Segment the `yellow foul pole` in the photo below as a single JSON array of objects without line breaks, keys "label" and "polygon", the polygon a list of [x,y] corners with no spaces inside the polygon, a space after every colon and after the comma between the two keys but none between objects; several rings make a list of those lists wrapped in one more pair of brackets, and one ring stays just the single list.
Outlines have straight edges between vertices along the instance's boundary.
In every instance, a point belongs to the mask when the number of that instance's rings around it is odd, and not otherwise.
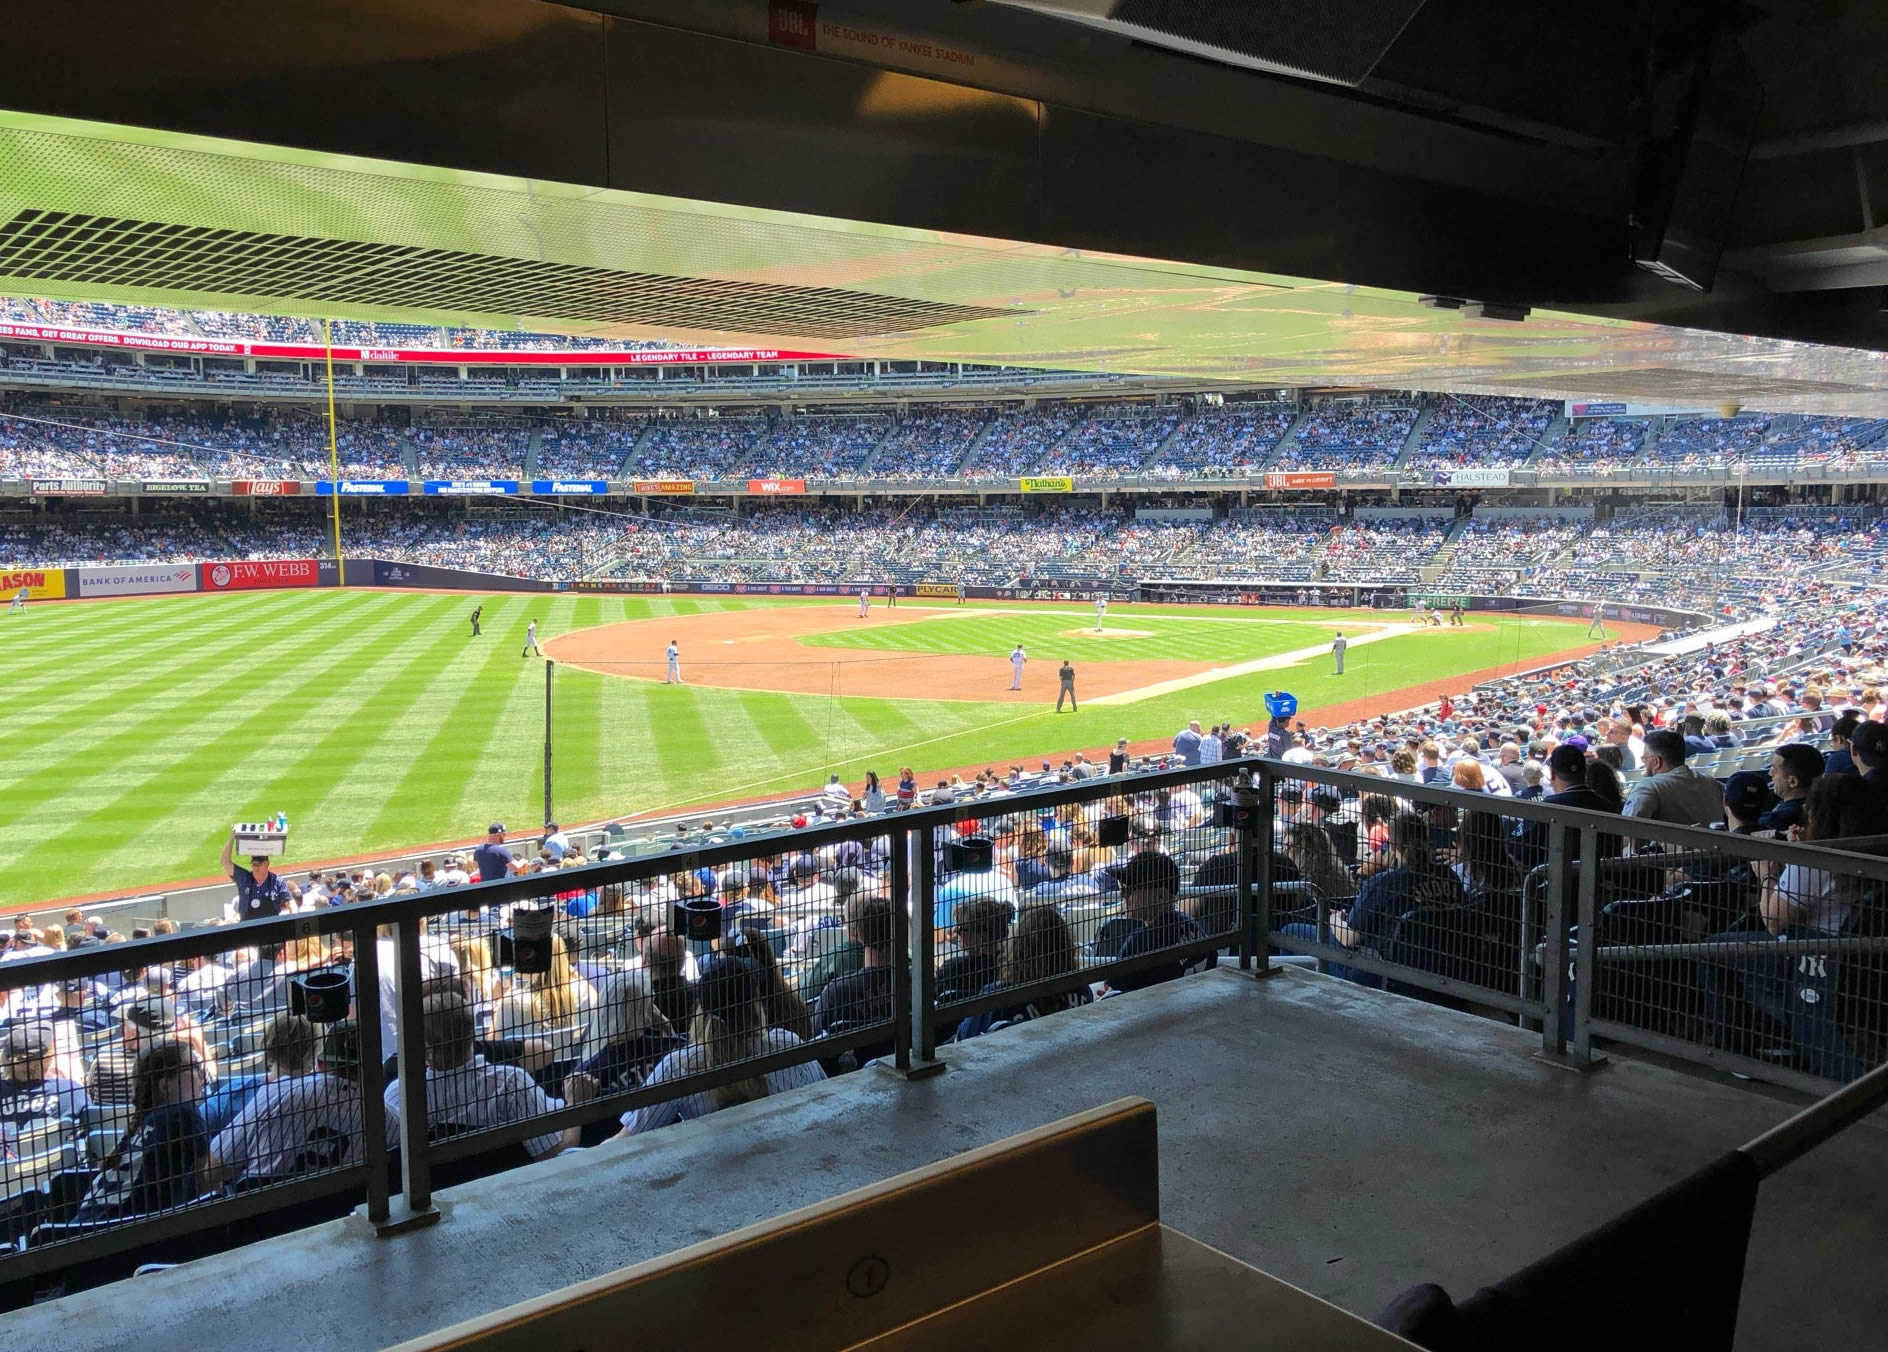
[{"label": "yellow foul pole", "polygon": [[326,351],[326,375],[331,474],[333,489],[331,498],[333,539],[338,584],[345,586],[345,563],[342,555],[339,505],[341,499],[338,469],[338,438],[337,434],[331,320],[323,319],[324,344]]}]

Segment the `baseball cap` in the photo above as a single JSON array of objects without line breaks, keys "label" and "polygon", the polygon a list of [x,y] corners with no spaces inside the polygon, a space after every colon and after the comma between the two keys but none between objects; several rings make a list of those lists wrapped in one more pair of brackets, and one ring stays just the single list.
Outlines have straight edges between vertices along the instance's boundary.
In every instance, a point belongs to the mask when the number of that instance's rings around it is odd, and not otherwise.
[{"label": "baseball cap", "polygon": [[1770,809],[1776,803],[1767,775],[1761,771],[1748,770],[1734,773],[1725,780],[1723,797],[1726,807],[1739,818],[1754,819]]},{"label": "baseball cap", "polygon": [[1575,738],[1554,748],[1548,759],[1549,769],[1565,778],[1573,778],[1583,775],[1585,771],[1585,756],[1583,747],[1575,744]]},{"label": "baseball cap", "polygon": [[505,825],[501,823],[495,823],[488,826],[488,834],[493,834],[504,833],[507,829]]},{"label": "baseball cap", "polygon": [[128,1003],[121,1011],[121,1019],[147,1032],[166,1032],[176,1024],[176,1008],[173,1001],[163,997],[150,996]]},{"label": "baseball cap", "polygon": [[1180,882],[1179,867],[1171,857],[1159,851],[1147,851],[1135,855],[1118,871],[1117,880],[1123,891],[1141,888],[1157,888],[1177,892]]},{"label": "baseball cap", "polygon": [[1278,798],[1282,801],[1295,803],[1303,801],[1303,790],[1296,782],[1283,785],[1278,789]]},{"label": "baseball cap", "polygon": [[43,1056],[49,1054],[53,1046],[50,1030],[39,1024],[14,1025],[7,1031],[6,1052],[7,1057],[22,1057]]},{"label": "baseball cap", "polygon": [[1309,798],[1313,805],[1327,811],[1335,810],[1341,806],[1342,799],[1339,791],[1329,785],[1318,785],[1311,790]]},{"label": "baseball cap", "polygon": [[320,1052],[320,1061],[327,1067],[357,1067],[361,1063],[360,1040],[360,1030],[358,1022],[352,1019],[344,1019],[329,1025],[323,1037]]},{"label": "baseball cap", "polygon": [[1851,735],[1849,743],[1852,755],[1861,754],[1874,761],[1888,756],[1888,725],[1874,721],[1860,723]]}]

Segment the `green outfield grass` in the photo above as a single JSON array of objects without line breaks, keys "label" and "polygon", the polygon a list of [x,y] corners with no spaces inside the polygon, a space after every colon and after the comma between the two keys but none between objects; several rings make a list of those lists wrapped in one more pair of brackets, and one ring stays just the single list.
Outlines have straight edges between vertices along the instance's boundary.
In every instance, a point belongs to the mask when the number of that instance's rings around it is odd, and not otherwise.
[{"label": "green outfield grass", "polygon": [[[543,637],[618,620],[791,604],[852,606],[851,600],[500,595],[485,597],[485,637],[469,639],[470,597],[351,590],[194,596],[34,608],[0,620],[9,694],[0,715],[0,818],[8,845],[0,904],[18,904],[211,874],[229,823],[283,810],[292,819],[290,864],[480,834],[491,819],[531,829],[542,811],[543,665],[518,656],[526,618],[537,617]],[[856,783],[866,769],[946,768],[1107,746],[1117,738],[1167,737],[1189,717],[1260,723],[1264,690],[1290,687],[1308,709],[1541,656],[1577,645],[1581,628],[1553,620],[1507,619],[1480,633],[1437,631],[1352,648],[1347,676],[1334,678],[1325,657],[1123,706],[1084,706],[1080,714],[978,702],[838,698],[665,686],[561,667],[556,674],[556,807],[564,822],[818,786],[831,770]],[[1191,657],[1227,663],[1324,643],[1330,630],[1366,617],[1268,610],[1259,624],[1153,607],[1111,606],[1109,627],[1150,630],[1152,639],[1063,640],[1061,631],[1093,624],[1093,607],[1073,606],[1019,614],[954,614],[931,622],[846,631],[817,643],[992,654],[993,665],[1020,639],[1036,658]]]}]

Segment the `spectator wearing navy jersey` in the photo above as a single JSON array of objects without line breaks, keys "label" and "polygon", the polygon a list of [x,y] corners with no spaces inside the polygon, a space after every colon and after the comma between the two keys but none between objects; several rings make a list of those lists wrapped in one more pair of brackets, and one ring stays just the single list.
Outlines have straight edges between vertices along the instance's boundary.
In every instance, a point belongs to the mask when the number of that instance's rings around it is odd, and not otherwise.
[{"label": "spectator wearing navy jersey", "polygon": [[[1170,856],[1157,850],[1147,850],[1133,856],[1117,873],[1125,914],[1135,925],[1115,955],[1122,959],[1140,957],[1202,938],[1204,933],[1196,922],[1177,908],[1180,877],[1178,865]],[[1176,959],[1111,978],[1107,984],[1116,991],[1132,991],[1173,980],[1183,975],[1192,959]],[[1214,966],[1213,956],[1208,954],[1204,966]]]},{"label": "spectator wearing navy jersey", "polygon": [[1824,757],[1814,748],[1800,742],[1777,747],[1770,758],[1769,781],[1777,801],[1760,819],[1759,827],[1784,833],[1791,827],[1802,827],[1806,823],[1805,804],[1811,788],[1824,772]]},{"label": "spectator wearing navy jersey", "polygon": [[1859,724],[1850,739],[1849,748],[1851,756],[1863,782],[1873,787],[1878,794],[1888,797],[1888,725],[1871,721]]},{"label": "spectator wearing navy jersey", "polygon": [[501,879],[511,874],[523,872],[523,867],[505,847],[506,827],[501,823],[494,823],[488,829],[488,834],[485,842],[473,850],[473,858],[478,871],[478,882],[486,882]]},{"label": "spectator wearing navy jersey", "polygon": [[37,1122],[77,1117],[89,1104],[84,1086],[53,1072],[55,1045],[51,1028],[31,1023],[11,1026],[6,1033],[4,1079],[0,1081],[0,1131],[10,1143],[13,1135]]}]

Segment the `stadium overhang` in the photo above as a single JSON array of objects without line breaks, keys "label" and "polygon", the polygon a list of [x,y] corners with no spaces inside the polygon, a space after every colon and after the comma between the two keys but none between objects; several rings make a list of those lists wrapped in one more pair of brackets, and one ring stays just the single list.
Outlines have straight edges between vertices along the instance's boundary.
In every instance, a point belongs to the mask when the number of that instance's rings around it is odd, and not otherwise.
[{"label": "stadium overhang", "polygon": [[621,337],[671,337],[742,347],[822,348],[891,359],[966,360],[1264,385],[1407,387],[1888,416],[1888,359],[1880,354],[1548,311],[1498,312],[1393,290],[628,192],[15,114],[0,114],[0,292],[200,308],[549,330]]}]

